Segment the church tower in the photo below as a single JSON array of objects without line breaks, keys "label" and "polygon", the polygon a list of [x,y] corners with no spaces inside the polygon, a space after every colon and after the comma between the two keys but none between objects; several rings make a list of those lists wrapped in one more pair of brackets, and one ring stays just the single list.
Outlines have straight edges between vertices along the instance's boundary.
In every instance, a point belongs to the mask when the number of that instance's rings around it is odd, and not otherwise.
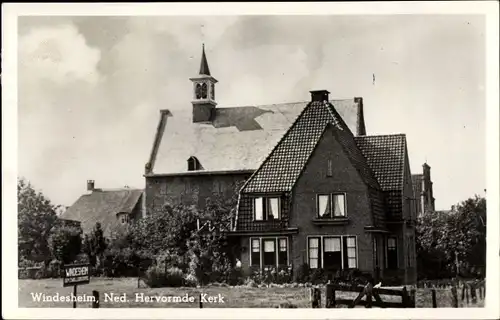
[{"label": "church tower", "polygon": [[215,85],[218,81],[213,77],[211,76],[203,44],[202,51],[201,64],[200,66],[199,75],[190,79],[193,83],[193,99],[192,103],[193,107],[193,122],[198,123],[211,122],[215,111],[215,108],[217,104],[215,100]]}]

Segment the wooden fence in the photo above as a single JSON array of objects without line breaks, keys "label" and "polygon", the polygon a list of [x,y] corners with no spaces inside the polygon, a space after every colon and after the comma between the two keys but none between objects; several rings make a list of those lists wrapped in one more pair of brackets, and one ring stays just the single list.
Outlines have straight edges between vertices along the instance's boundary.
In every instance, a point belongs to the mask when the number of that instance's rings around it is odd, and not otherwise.
[{"label": "wooden fence", "polygon": [[[330,283],[326,285],[326,308],[335,308],[339,306],[346,306],[349,308],[353,308],[357,306],[364,306],[367,308],[377,307],[384,308],[415,308],[415,289],[411,289],[409,293],[406,287],[400,289],[378,288],[369,283],[364,286],[355,286]],[[319,288],[311,288],[310,297],[312,308],[321,308],[321,293]],[[359,294],[354,299],[336,298],[336,292],[354,292]],[[384,301],[380,295],[400,297],[398,302],[392,301]]]},{"label": "wooden fence", "polygon": [[[452,303],[452,307],[457,308],[459,307],[459,303],[460,301],[466,306],[470,304],[477,304],[479,300],[483,300],[485,296],[485,281],[484,280],[480,281],[476,281],[456,283],[452,284],[451,287],[445,288],[439,286],[435,286],[429,289],[432,299],[432,308],[438,308],[437,292],[442,291],[451,291]],[[423,290],[427,291],[428,287]]]}]

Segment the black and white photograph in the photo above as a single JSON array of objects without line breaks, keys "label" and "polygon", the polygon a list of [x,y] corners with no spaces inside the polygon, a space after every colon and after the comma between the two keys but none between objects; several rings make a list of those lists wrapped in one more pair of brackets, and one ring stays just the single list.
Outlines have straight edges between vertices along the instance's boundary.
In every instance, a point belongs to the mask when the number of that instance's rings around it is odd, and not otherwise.
[{"label": "black and white photograph", "polygon": [[498,2],[451,2],[445,3],[390,3],[266,3],[102,4],[33,4],[3,5],[2,52],[2,159],[3,305],[9,308],[6,318],[28,317],[167,318],[346,318],[351,313],[358,318],[498,318],[499,261],[498,174]]}]

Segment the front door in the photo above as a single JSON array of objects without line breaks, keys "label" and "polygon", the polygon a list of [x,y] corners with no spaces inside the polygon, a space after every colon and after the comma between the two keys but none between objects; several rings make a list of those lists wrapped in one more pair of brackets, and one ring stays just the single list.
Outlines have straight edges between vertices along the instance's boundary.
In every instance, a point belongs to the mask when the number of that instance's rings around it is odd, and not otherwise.
[{"label": "front door", "polygon": [[341,241],[341,237],[324,237],[323,240],[324,257],[323,266],[325,270],[330,271],[337,271],[342,269],[342,262]]}]

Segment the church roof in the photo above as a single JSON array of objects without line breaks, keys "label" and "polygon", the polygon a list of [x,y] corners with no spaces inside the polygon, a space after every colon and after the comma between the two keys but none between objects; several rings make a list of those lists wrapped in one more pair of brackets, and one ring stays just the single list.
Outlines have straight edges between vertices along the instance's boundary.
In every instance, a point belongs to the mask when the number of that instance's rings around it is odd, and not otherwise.
[{"label": "church roof", "polygon": [[[193,156],[198,160],[202,169],[198,172],[257,170],[309,103],[301,102],[253,106],[247,106],[223,108],[217,106],[213,119],[210,123],[192,123],[192,107],[187,105],[185,110],[163,110],[149,163],[151,174],[176,174],[188,172],[187,160]],[[330,102],[351,132],[356,132],[358,125],[358,116],[360,105],[360,99],[330,100]]]},{"label": "church roof", "polygon": [[351,162],[367,185],[375,189],[380,188],[365,159],[356,145],[352,132],[337,111],[335,106],[336,102],[313,101],[306,107],[260,167],[252,176],[243,188],[243,192],[287,192],[291,191],[327,127],[332,126],[335,135]]},{"label": "church roof", "polygon": [[209,76],[211,75],[210,72],[206,56],[205,52],[204,45],[203,45],[201,62],[199,74],[201,75],[205,75]]}]

